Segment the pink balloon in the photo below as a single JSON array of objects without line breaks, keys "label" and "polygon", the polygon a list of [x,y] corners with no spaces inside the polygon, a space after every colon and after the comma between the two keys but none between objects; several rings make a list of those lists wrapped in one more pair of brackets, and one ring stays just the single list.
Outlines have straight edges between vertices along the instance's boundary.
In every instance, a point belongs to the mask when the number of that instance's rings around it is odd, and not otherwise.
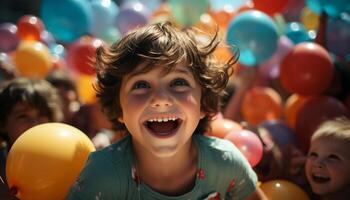
[{"label": "pink balloon", "polygon": [[278,42],[277,50],[275,52],[272,57],[268,60],[261,64],[260,64],[258,69],[261,74],[268,78],[274,79],[278,77],[280,69],[279,68],[280,64],[286,55],[293,49],[294,45],[292,41],[285,36],[281,36]]},{"label": "pink balloon", "polygon": [[230,141],[238,148],[248,161],[251,166],[253,167],[257,165],[260,161],[262,159],[263,153],[263,146],[261,141],[258,136],[254,133],[248,130],[243,129],[241,130],[234,130],[230,132],[226,135],[224,139],[226,139]]}]

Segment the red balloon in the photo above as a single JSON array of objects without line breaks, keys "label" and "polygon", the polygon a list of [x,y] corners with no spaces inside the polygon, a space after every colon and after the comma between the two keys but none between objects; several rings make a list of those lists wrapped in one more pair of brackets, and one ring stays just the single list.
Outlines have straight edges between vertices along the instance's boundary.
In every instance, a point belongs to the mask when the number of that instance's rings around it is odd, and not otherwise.
[{"label": "red balloon", "polygon": [[254,8],[263,12],[271,16],[272,16],[276,13],[279,13],[283,11],[283,10],[286,6],[288,2],[288,0],[276,0],[272,1],[268,0],[253,0]]},{"label": "red balloon", "polygon": [[336,117],[343,116],[348,116],[348,111],[342,102],[335,98],[330,96],[319,96],[308,99],[300,108],[296,116],[295,130],[296,136],[297,134],[297,139],[302,150],[306,152],[308,151],[310,139],[313,133],[318,127],[320,124],[328,119],[332,119]]},{"label": "red balloon", "polygon": [[242,126],[238,123],[229,119],[221,118],[219,117],[215,119],[210,123],[211,129],[206,135],[220,138],[224,138],[230,131],[237,130],[241,130],[242,128]]},{"label": "red balloon", "polygon": [[253,167],[257,165],[260,161],[262,157],[263,153],[263,146],[261,141],[258,136],[254,133],[248,130],[243,129],[241,130],[235,130],[230,132],[226,135],[224,139],[226,139],[232,142],[240,151],[245,157],[248,161],[251,166]]},{"label": "red balloon", "polygon": [[267,120],[278,119],[281,117],[282,108],[280,95],[274,90],[268,87],[254,87],[248,91],[245,95],[242,102],[241,110],[243,117],[246,121],[252,125],[256,125],[263,122]]},{"label": "red balloon", "polygon": [[88,75],[94,75],[95,71],[93,67],[93,64],[96,51],[97,48],[102,45],[102,40],[96,38],[88,37],[90,36],[86,36],[81,38],[70,46],[68,47],[67,56],[67,62],[68,66],[73,68],[77,71],[83,74]]},{"label": "red balloon", "polygon": [[326,50],[321,46],[315,43],[307,42],[297,44],[291,51],[283,60],[280,67],[280,80],[282,85],[284,89],[292,93],[296,93],[302,95],[315,95],[320,94],[326,90],[330,85],[332,80],[333,74],[333,67],[332,60],[330,56]]},{"label": "red balloon", "polygon": [[29,15],[25,15],[18,20],[17,24],[18,32],[17,30],[17,35],[20,39],[25,40],[29,40],[40,41],[41,35],[40,37],[41,34],[45,29],[44,25],[41,19],[35,16]]}]

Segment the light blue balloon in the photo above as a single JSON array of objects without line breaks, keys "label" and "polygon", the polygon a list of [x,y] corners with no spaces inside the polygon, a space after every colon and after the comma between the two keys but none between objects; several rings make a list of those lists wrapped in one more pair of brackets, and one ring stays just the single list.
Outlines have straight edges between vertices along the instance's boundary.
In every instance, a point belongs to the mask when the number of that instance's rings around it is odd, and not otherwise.
[{"label": "light blue balloon", "polygon": [[93,0],[91,1],[92,15],[92,23],[90,32],[94,35],[98,35],[102,32],[106,31],[108,29],[113,26],[114,21],[119,11],[119,7],[116,4],[116,3],[111,0]]},{"label": "light blue balloon", "polygon": [[60,1],[52,0],[43,0],[41,6],[41,18],[43,21],[47,30],[51,32],[55,39],[61,42],[66,43],[70,43],[81,37],[83,35],[89,33],[91,25],[92,19],[92,14],[91,7],[88,1],[84,0],[58,0]]},{"label": "light blue balloon", "polygon": [[297,22],[290,22],[292,23],[287,23],[286,25],[284,34],[295,44],[298,44],[302,42],[312,41],[307,31],[301,23]]},{"label": "light blue balloon", "polygon": [[239,62],[245,65],[250,66],[256,66],[260,63],[269,59],[273,55],[277,48],[278,40],[279,36],[277,27],[275,23],[272,18],[260,11],[255,10],[253,11],[247,11],[242,13],[236,17],[230,22],[227,33],[227,43],[232,46],[237,46],[240,51],[240,55]]}]

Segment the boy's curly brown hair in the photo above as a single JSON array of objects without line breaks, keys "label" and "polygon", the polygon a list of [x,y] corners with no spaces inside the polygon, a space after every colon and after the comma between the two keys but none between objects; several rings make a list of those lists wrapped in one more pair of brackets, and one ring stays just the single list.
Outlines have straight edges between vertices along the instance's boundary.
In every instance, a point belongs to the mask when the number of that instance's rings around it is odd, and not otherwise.
[{"label": "boy's curly brown hair", "polygon": [[202,88],[201,107],[202,111],[206,113],[206,117],[201,119],[194,133],[202,134],[209,129],[208,123],[215,114],[219,111],[221,104],[221,99],[228,81],[229,77],[232,73],[232,65],[238,60],[238,50],[234,55],[227,63],[219,63],[212,55],[219,43],[217,34],[207,40],[207,44],[204,44],[203,37],[199,37],[198,30],[191,28],[183,30],[178,29],[168,22],[164,22],[143,27],[130,32],[121,39],[109,47],[98,47],[97,52],[96,63],[97,81],[94,86],[103,111],[112,123],[115,130],[127,130],[124,125],[117,120],[122,114],[119,95],[122,79],[125,75],[131,72],[141,63],[146,63],[145,72],[156,66],[163,66],[170,70],[177,64],[183,61],[187,62],[195,78]]}]

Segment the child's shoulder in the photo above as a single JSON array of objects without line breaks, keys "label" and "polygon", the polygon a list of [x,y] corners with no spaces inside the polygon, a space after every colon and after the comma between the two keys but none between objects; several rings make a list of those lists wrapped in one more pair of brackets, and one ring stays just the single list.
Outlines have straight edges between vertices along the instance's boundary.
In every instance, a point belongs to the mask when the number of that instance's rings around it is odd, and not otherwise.
[{"label": "child's shoulder", "polygon": [[124,163],[126,159],[132,159],[132,155],[131,138],[129,134],[122,139],[117,142],[110,145],[106,147],[95,152],[94,151],[95,156],[99,156],[112,162],[113,164]]},{"label": "child's shoulder", "polygon": [[223,139],[215,137],[199,135],[194,135],[194,138],[198,145],[205,147],[205,149],[210,151],[217,152],[230,152],[234,151],[234,153],[237,149],[230,141]]}]

